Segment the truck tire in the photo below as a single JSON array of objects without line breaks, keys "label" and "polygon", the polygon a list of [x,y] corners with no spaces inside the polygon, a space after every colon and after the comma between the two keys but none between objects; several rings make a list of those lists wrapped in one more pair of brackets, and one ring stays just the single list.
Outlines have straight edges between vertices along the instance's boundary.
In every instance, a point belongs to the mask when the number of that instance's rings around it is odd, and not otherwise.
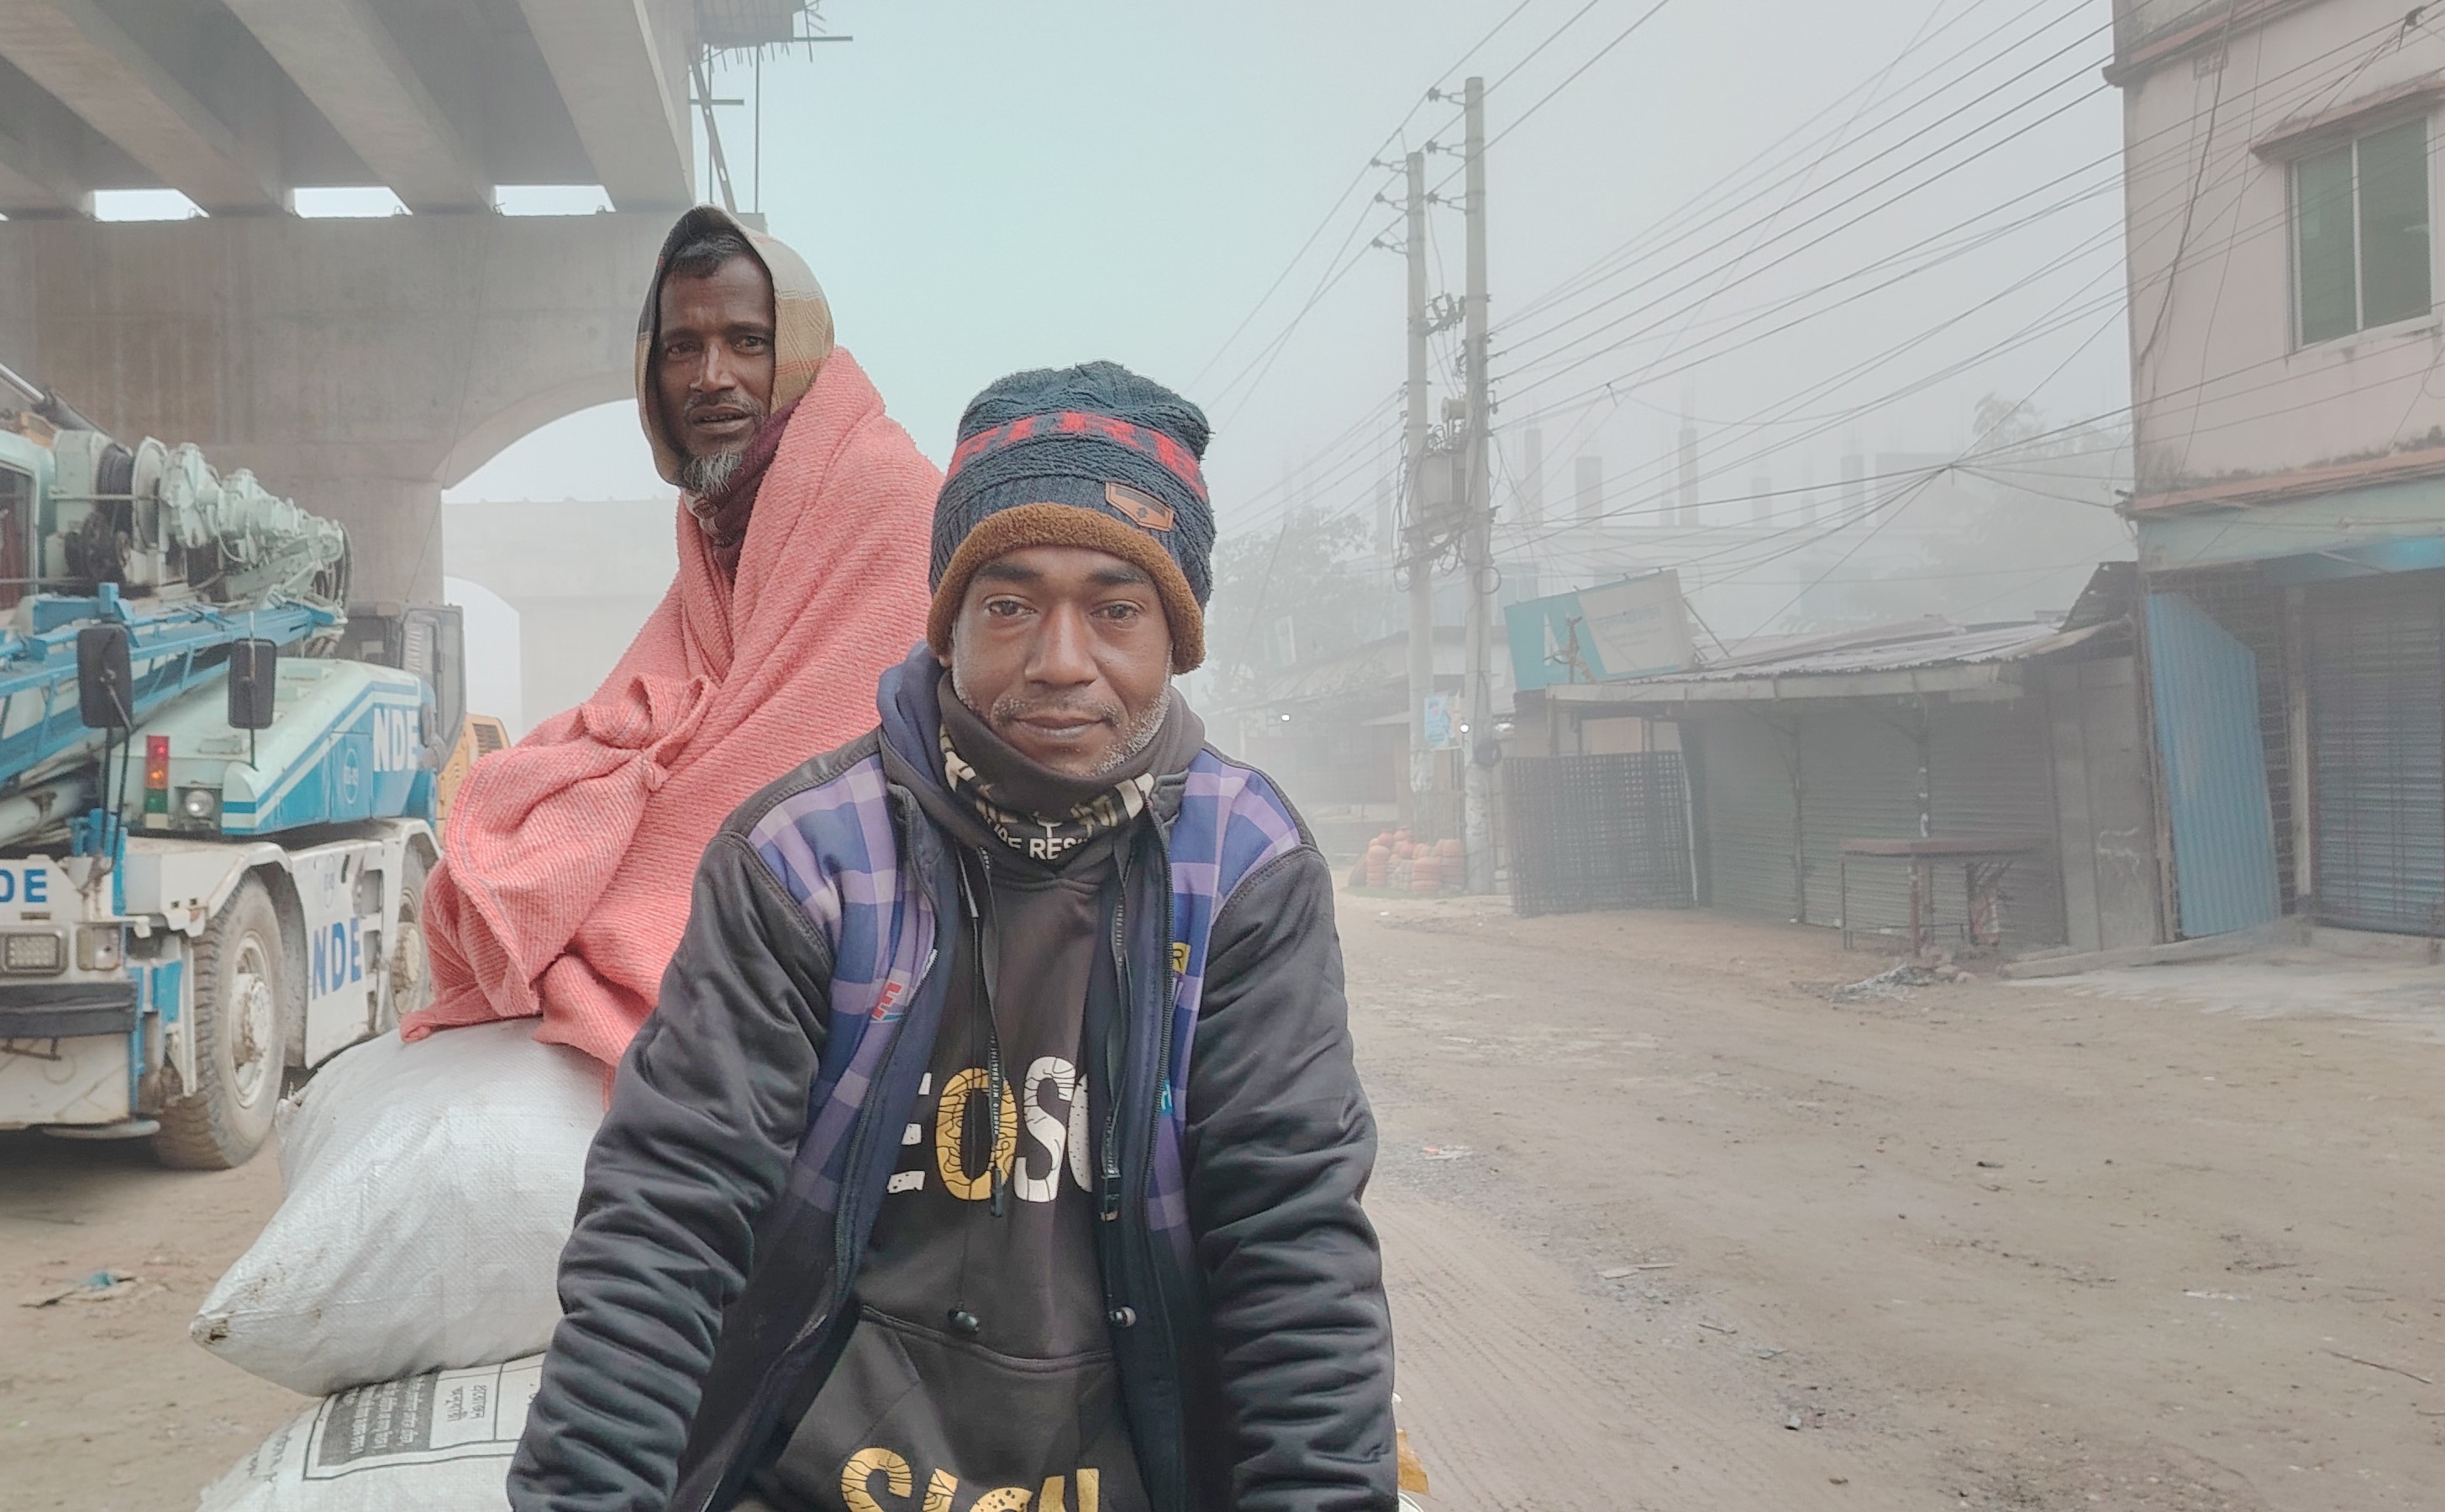
[{"label": "truck tire", "polygon": [[422,851],[412,844],[406,848],[395,946],[391,947],[388,964],[389,983],[386,1004],[374,1026],[377,1035],[393,1031],[401,1019],[431,1004],[432,989],[427,949],[420,925],[422,899],[430,867]]},{"label": "truck tire", "polygon": [[227,1169],[242,1164],[256,1152],[270,1133],[283,1084],[289,1028],[296,1014],[297,990],[289,971],[279,914],[265,885],[252,877],[243,882],[194,945],[191,958],[196,1087],[164,1106],[153,1148],[162,1165],[178,1169]]}]

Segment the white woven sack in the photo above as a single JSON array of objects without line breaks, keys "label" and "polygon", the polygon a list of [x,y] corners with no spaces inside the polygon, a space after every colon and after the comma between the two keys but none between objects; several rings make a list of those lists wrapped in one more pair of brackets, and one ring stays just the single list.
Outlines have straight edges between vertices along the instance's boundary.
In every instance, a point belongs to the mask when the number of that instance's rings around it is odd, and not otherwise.
[{"label": "white woven sack", "polygon": [[357,1388],[328,1398],[283,1427],[204,1492],[197,1512],[506,1512],[506,1474],[540,1376],[541,1359],[535,1356],[504,1364],[434,1373]]},{"label": "white woven sack", "polygon": [[534,1353],[546,1349],[560,1312],[555,1290],[557,1260],[572,1225],[588,1149],[604,1110],[600,1069],[573,1051],[533,1042],[532,1019],[446,1030],[411,1045],[388,1035],[336,1056],[280,1114],[278,1149],[288,1195],[260,1236],[214,1287],[190,1327],[195,1341],[238,1368],[309,1396]]}]

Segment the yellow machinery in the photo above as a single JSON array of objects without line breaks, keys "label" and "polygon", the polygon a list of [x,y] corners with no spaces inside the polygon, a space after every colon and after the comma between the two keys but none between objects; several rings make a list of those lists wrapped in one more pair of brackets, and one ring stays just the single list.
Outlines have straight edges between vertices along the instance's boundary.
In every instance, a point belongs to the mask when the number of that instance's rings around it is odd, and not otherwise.
[{"label": "yellow machinery", "polygon": [[439,775],[437,786],[437,811],[445,826],[458,792],[477,759],[511,744],[505,723],[496,718],[470,712],[462,720],[459,734]]}]

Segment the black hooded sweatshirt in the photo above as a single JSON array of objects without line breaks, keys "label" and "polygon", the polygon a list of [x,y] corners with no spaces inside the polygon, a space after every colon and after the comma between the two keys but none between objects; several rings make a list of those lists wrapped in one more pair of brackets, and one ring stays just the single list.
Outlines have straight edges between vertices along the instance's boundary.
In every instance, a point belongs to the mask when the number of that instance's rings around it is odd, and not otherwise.
[{"label": "black hooded sweatshirt", "polygon": [[[838,1365],[760,1483],[779,1512],[867,1512],[902,1502],[957,1509],[1142,1512],[1148,1506],[1126,1423],[1094,1249],[1092,1174],[1096,1129],[1081,1072],[1089,991],[1114,977],[1110,940],[1124,828],[1096,835],[1048,863],[1003,840],[949,784],[919,791],[921,804],[961,856],[968,906],[953,946],[946,1014],[858,1280],[859,1319]],[[1101,779],[1071,779],[1035,765],[999,737],[953,694],[944,677],[937,700],[948,739],[1006,805],[1027,814],[1064,815],[1134,776],[1184,768],[1204,740],[1202,720],[1175,699],[1155,738],[1130,761]],[[999,1120],[991,1116],[996,1079],[1004,1088]]]},{"label": "black hooded sweatshirt", "polygon": [[[856,1133],[893,1141],[921,1117],[915,1086],[955,1017],[951,972],[962,929],[956,817],[924,793],[942,787],[938,663],[922,646],[882,681],[879,730],[806,763],[739,808],[706,851],[683,939],[651,1016],[622,1062],[559,1276],[564,1311],[508,1482],[515,1512],[722,1512],[741,1479],[773,1485],[776,1438],[793,1438],[855,1334],[905,1340],[901,1331],[828,1326],[862,1317],[843,1302],[879,1295],[866,1269],[882,1231],[865,1223],[854,1257],[841,1249],[853,1219],[818,1217],[788,1189],[831,1028],[831,955],[807,906],[751,837],[781,805],[876,772],[888,785],[895,864],[909,866],[934,914],[936,954],[915,989],[926,1057],[864,1104]],[[1141,1203],[1097,1208],[1093,1247],[1134,1454],[1155,1512],[1395,1512],[1390,1333],[1375,1241],[1360,1205],[1374,1149],[1373,1123],[1353,1064],[1327,865],[1301,830],[1300,843],[1241,877],[1209,921],[1204,987],[1183,1089],[1180,1151],[1189,1253],[1167,1256]],[[1129,929],[1119,942],[1135,1001],[1097,980],[1087,994],[1094,1098],[1117,1086],[1127,1101],[1093,1112],[1100,1193],[1151,1179],[1159,1090],[1126,1063],[1163,944],[1163,905],[1186,788],[1209,753],[1182,750],[1157,758],[1148,808],[1119,865]],[[865,1503],[897,1512],[1052,1512],[1047,1482],[1022,1492],[1018,1477],[935,1490],[939,1469],[874,1439]],[[880,1170],[841,1196],[873,1215],[893,1199]],[[1017,1289],[970,1302],[984,1336]],[[1073,1476],[1058,1505],[1082,1512],[1088,1503]],[[949,1308],[952,1299],[926,1296],[905,1311]]]}]

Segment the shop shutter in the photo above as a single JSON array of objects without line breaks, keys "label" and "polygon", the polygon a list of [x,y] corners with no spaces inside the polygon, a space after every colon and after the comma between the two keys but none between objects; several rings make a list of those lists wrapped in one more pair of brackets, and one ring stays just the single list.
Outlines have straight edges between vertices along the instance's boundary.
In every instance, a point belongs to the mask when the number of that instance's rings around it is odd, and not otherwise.
[{"label": "shop shutter", "polygon": [[1714,906],[1784,922],[1797,918],[1795,775],[1792,742],[1782,727],[1747,711],[1710,716],[1697,726],[1711,903]]},{"label": "shop shutter", "polygon": [[[1921,836],[1921,753],[1915,734],[1921,717],[1913,710],[1898,703],[1888,706],[1809,708],[1800,718],[1801,811],[1806,924],[1840,926],[1840,842],[1852,838],[1913,838]],[[1909,866],[1904,862],[1876,859],[1852,863],[1849,890],[1854,929],[1906,932],[1909,919]]]},{"label": "shop shutter", "polygon": [[2422,572],[2391,579],[2362,580],[2315,587],[2307,599],[2308,674],[2315,795],[2314,896],[2321,920],[2346,927],[2423,934],[2438,926],[2437,908],[2445,903],[2445,573]]},{"label": "shop shutter", "polygon": [[[2013,859],[2001,880],[2000,922],[2005,948],[2058,944],[2065,939],[2061,863],[2059,859],[2051,737],[2043,697],[2031,696],[2006,702],[1941,703],[1929,711],[1932,829],[1936,836],[2039,841],[2039,851]],[[1950,935],[1967,924],[1967,890],[1961,866],[1950,863],[1936,868],[1936,922]]]}]

